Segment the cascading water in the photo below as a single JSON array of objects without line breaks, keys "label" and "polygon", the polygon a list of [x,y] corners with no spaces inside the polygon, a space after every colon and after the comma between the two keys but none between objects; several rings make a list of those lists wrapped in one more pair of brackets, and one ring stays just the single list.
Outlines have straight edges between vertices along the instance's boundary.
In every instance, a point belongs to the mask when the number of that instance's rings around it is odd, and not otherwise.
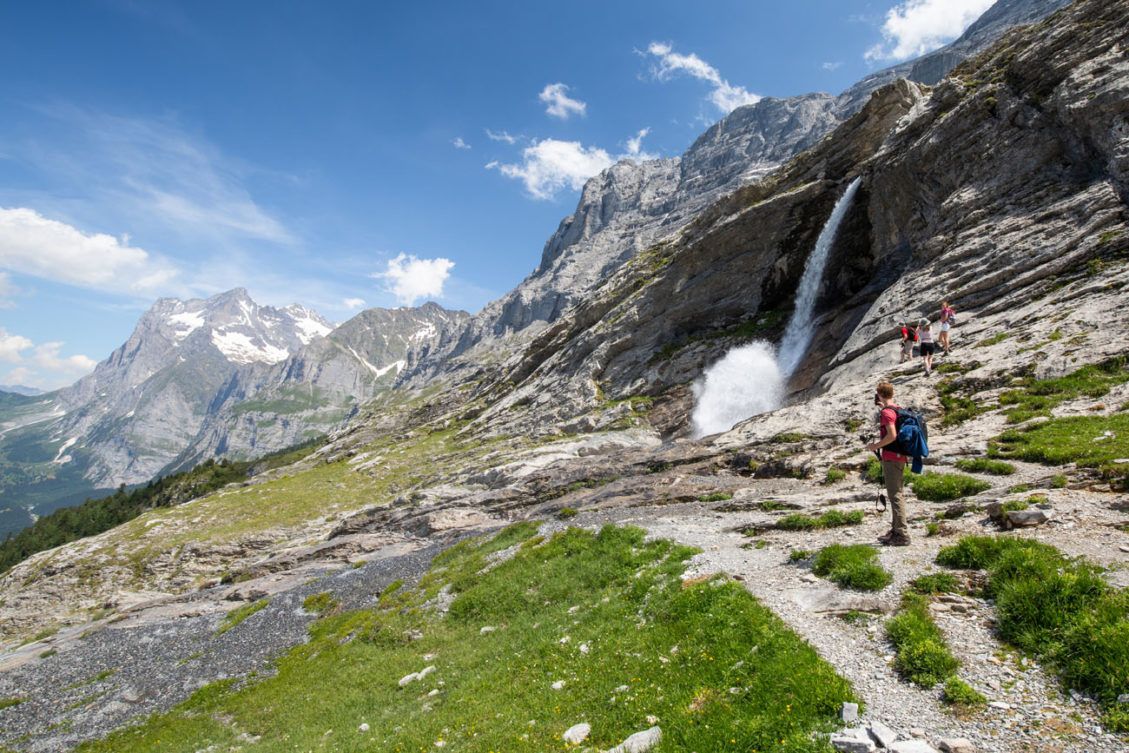
[{"label": "cascading water", "polygon": [[709,369],[693,388],[696,404],[692,417],[693,435],[699,437],[728,430],[742,420],[778,408],[783,399],[786,380],[799,364],[814,335],[814,308],[828,257],[840,224],[848,209],[859,186],[860,178],[855,178],[837,203],[821,232],[812,253],[807,260],[796,296],[796,306],[786,328],[778,356],[774,352],[771,344],[759,341],[733,349]]}]

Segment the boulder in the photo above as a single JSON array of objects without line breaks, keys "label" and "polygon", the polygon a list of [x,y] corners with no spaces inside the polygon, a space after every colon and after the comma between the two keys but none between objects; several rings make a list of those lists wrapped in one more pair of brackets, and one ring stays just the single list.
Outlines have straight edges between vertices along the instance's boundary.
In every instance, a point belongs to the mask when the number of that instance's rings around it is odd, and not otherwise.
[{"label": "boulder", "polygon": [[846,729],[831,735],[830,742],[833,748],[844,753],[871,753],[876,750],[876,746],[866,729],[859,727]]},{"label": "boulder", "polygon": [[643,731],[635,733],[627,738],[620,744],[611,749],[606,753],[645,753],[651,750],[661,742],[662,736],[661,728],[655,726]]},{"label": "boulder", "polygon": [[938,746],[943,753],[975,753],[975,746],[968,740],[964,738],[944,738],[939,741]]},{"label": "boulder", "polygon": [[578,745],[584,742],[591,732],[591,726],[586,723],[579,723],[571,727],[563,734],[562,739],[567,743]]}]

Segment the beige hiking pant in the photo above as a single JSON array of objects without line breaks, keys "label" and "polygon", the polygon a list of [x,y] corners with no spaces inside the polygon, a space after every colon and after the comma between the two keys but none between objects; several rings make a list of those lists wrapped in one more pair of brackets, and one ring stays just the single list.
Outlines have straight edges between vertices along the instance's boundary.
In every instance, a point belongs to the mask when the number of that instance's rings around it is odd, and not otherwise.
[{"label": "beige hiking pant", "polygon": [[909,534],[906,514],[904,484],[904,478],[905,462],[884,460],[881,463],[890,507],[892,515],[892,523],[891,528],[896,536],[908,538]]}]

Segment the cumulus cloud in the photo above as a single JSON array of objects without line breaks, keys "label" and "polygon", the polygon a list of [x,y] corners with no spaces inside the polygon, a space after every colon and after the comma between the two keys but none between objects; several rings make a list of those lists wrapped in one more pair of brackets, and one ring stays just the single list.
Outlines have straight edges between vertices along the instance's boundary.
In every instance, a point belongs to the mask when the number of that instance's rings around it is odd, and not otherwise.
[{"label": "cumulus cloud", "polygon": [[460,137],[455,137],[451,142],[454,147],[458,149],[465,150],[469,150],[473,148]]},{"label": "cumulus cloud", "polygon": [[511,145],[515,144],[519,139],[519,137],[514,136],[503,130],[499,132],[492,131],[491,129],[485,129],[485,133],[490,140],[498,142],[502,142]]},{"label": "cumulus cloud", "polygon": [[546,114],[561,119],[567,119],[574,114],[582,116],[586,114],[586,103],[567,96],[568,86],[560,82],[546,85],[539,95],[540,101],[546,104]]},{"label": "cumulus cloud", "polygon": [[597,147],[585,147],[580,142],[545,139],[534,142],[523,150],[521,164],[504,164],[493,161],[485,166],[489,169],[497,169],[505,176],[522,181],[531,198],[542,200],[552,199],[562,189],[580,190],[587,179],[615,163],[609,152]]},{"label": "cumulus cloud", "polygon": [[177,269],[170,263],[128,243],[128,236],[119,239],[104,233],[88,234],[68,224],[44,217],[34,210],[25,208],[0,208],[0,269],[86,288],[110,292],[148,295],[167,286],[178,274]]},{"label": "cumulus cloud", "polygon": [[0,361],[15,365],[3,378],[6,383],[30,385],[44,389],[53,389],[70,383],[94,369],[96,362],[85,355],[77,354],[65,356],[61,354],[64,343],[52,341],[37,345],[29,339],[17,334],[11,334],[0,327]]},{"label": "cumulus cloud", "polygon": [[639,130],[636,135],[626,141],[626,153],[623,157],[636,160],[645,160],[656,159],[657,155],[646,152],[642,150],[642,144],[643,140],[650,132],[650,128],[646,127]]},{"label": "cumulus cloud", "polygon": [[995,0],[907,0],[888,10],[882,29],[883,42],[875,45],[866,51],[864,58],[871,62],[904,60],[922,55],[935,49],[954,39],[994,4]]},{"label": "cumulus cloud", "polygon": [[394,258],[388,261],[386,271],[372,275],[378,279],[384,279],[389,290],[403,305],[412,305],[421,298],[441,298],[444,285],[454,265],[452,261],[444,258],[420,259],[412,255],[401,253]]},{"label": "cumulus cloud", "polygon": [[708,99],[725,114],[741,106],[754,104],[760,100],[761,96],[747,91],[744,87],[732,85],[720,75],[719,71],[695,54],[683,54],[674,52],[671,44],[652,42],[646,51],[657,59],[657,66],[651,70],[658,80],[668,80],[677,74],[684,74],[710,83],[712,87]]},{"label": "cumulus cloud", "polygon": [[365,304],[365,300],[360,298],[345,298],[342,303],[346,309],[353,310],[363,308]]}]

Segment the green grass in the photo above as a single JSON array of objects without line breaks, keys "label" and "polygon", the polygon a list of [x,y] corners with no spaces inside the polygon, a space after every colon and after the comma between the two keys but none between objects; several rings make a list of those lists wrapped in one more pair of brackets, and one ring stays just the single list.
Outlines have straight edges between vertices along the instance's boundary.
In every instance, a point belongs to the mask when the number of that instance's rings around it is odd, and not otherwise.
[{"label": "green grass", "polygon": [[1012,333],[1005,331],[984,339],[976,343],[974,346],[978,348],[982,347],[986,347],[1000,343],[1008,339],[1012,336]]},{"label": "green grass", "polygon": [[943,415],[940,424],[943,429],[956,426],[988,410],[987,406],[976,402],[966,395],[961,394],[961,390],[953,378],[949,377],[938,382],[937,391],[943,410]]},{"label": "green grass", "polygon": [[976,494],[990,488],[990,484],[970,476],[961,474],[941,473],[930,471],[920,475],[912,476],[908,482],[917,497],[922,500],[940,502],[958,499]]},{"label": "green grass", "polygon": [[0,700],[0,710],[16,706],[23,703],[28,699],[21,697],[2,697]]},{"label": "green grass", "polygon": [[785,516],[776,522],[775,527],[782,530],[811,530],[862,524],[865,515],[863,511],[852,511],[845,513],[838,510],[830,510],[817,516],[811,516],[797,513]]},{"label": "green grass", "polygon": [[569,507],[563,507],[556,514],[557,518],[563,520],[567,520],[572,518],[579,514],[575,508]]},{"label": "green grass", "polygon": [[1021,430],[1014,429],[1003,433],[997,440],[995,448],[999,456],[1052,465],[1063,465],[1074,462],[1081,467],[1097,467],[1104,477],[1108,478],[1115,489],[1123,490],[1129,488],[1129,463],[1113,463],[1114,460],[1129,457],[1129,415],[1116,414],[1108,416],[1079,416],[1059,418]]},{"label": "green grass", "polygon": [[330,592],[321,592],[308,596],[303,602],[303,609],[307,612],[319,614],[327,613],[336,609],[339,603]]},{"label": "green grass", "polygon": [[[242,685],[227,680],[204,688],[182,705],[79,748],[83,753],[154,751],[181,753],[241,745],[241,734],[261,736],[254,746],[256,751],[430,751],[442,739],[450,749],[469,752],[564,750],[560,734],[580,720],[592,725],[591,747],[605,750],[650,724],[647,715],[658,716],[663,732],[662,751],[772,750],[787,753],[817,753],[828,749],[813,733],[835,730],[841,702],[855,699],[850,688],[815,652],[737,583],[715,579],[684,585],[680,577],[693,550],[660,540],[648,541],[640,529],[607,527],[597,533],[575,528],[519,548],[514,557],[479,575],[488,554],[524,540],[509,531],[499,539],[470,541],[441,557],[419,588],[406,591],[390,607],[326,616],[312,625],[310,641],[279,658],[275,675]],[[446,586],[456,595],[446,615],[419,606],[428,593]],[[398,680],[433,663],[435,672],[401,689]],[[423,634],[417,641],[404,638],[413,629]],[[498,628],[483,635],[484,625]]]},{"label": "green grass", "polygon": [[789,562],[795,563],[811,558],[813,554],[812,550],[800,549],[794,549],[789,554]]},{"label": "green grass", "polygon": [[998,636],[1020,649],[1040,657],[1057,671],[1065,687],[1091,693],[1105,709],[1105,724],[1112,730],[1129,732],[1129,710],[1116,699],[1129,691],[1129,592],[1109,586],[1095,566],[1083,561],[1068,559],[1052,546],[1032,540],[1004,537],[968,537],[938,552],[937,562],[945,566],[988,571],[987,596],[995,600]]},{"label": "green grass", "polygon": [[919,594],[958,593],[961,589],[958,579],[950,573],[941,572],[922,575],[910,582],[910,587]]},{"label": "green grass", "polygon": [[900,611],[886,623],[887,636],[895,648],[896,656],[894,666],[903,678],[922,687],[929,688],[953,675],[959,665],[945,643],[943,635],[930,616],[928,609],[928,601],[922,596],[908,592],[904,597]]},{"label": "green grass", "polygon": [[1126,365],[1126,358],[1122,356],[1102,363],[1086,366],[1062,377],[1047,379],[1024,378],[1019,387],[1002,393],[999,398],[1000,405],[1005,408],[1009,421],[1020,422],[1039,415],[1050,416],[1053,409],[1065,401],[1083,397],[1098,398],[1107,394],[1111,387],[1129,381],[1129,369]]},{"label": "green grass", "polygon": [[986,706],[987,700],[984,695],[978,692],[964,681],[954,675],[946,680],[943,689],[942,699],[944,703],[966,712],[975,710]]},{"label": "green grass", "polygon": [[982,458],[962,459],[957,461],[955,465],[960,470],[972,473],[983,473],[1000,476],[1009,475],[1013,474],[1016,469],[1014,465],[1006,462],[994,459]]},{"label": "green grass", "polygon": [[810,435],[796,432],[785,432],[775,435],[770,441],[773,443],[782,443],[786,444],[791,443],[797,443],[811,439]]},{"label": "green grass", "polygon": [[702,502],[711,502],[726,501],[732,499],[733,494],[729,492],[721,492],[719,491],[699,496],[698,500]]},{"label": "green grass", "polygon": [[845,479],[847,475],[845,471],[839,468],[832,467],[827,469],[825,476],[824,483],[828,485],[836,483]]},{"label": "green grass", "polygon": [[234,628],[254,614],[268,606],[269,602],[269,598],[262,598],[258,600],[241,606],[227,613],[221,624],[217,629],[216,634],[221,635]]},{"label": "green grass", "polygon": [[777,511],[789,509],[797,509],[800,507],[792,503],[788,503],[777,500],[773,500],[762,500],[757,505],[758,509],[767,512]]},{"label": "green grass", "polygon": [[817,554],[813,562],[813,572],[817,575],[829,579],[843,587],[863,591],[879,591],[891,582],[892,576],[877,561],[877,552],[873,547],[866,545],[846,545],[834,544],[823,548]]},{"label": "green grass", "polygon": [[1066,488],[1068,484],[1067,476],[1061,474],[1057,474],[1052,477],[1050,484],[1051,488],[1059,489]]},{"label": "green grass", "polygon": [[1024,500],[1010,500],[1001,505],[1001,510],[1006,513],[1012,511],[1021,511],[1029,508],[1028,502]]}]

